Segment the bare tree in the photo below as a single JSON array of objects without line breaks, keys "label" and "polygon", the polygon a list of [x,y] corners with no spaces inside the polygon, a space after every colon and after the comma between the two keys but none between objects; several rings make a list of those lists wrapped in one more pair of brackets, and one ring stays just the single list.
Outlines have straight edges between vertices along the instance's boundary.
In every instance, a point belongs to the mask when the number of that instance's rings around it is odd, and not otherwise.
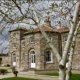
[{"label": "bare tree", "polygon": [[74,34],[72,42],[70,51],[67,64],[66,70],[67,68],[66,75],[66,80],[70,80],[70,76],[72,75],[72,71],[71,73],[72,67],[73,57],[75,49],[76,41],[77,32],[80,25],[80,20],[79,23],[78,23],[76,28]]},{"label": "bare tree", "polygon": [[[75,14],[74,14],[70,29],[67,40],[65,45],[64,50],[61,57],[61,55],[60,55],[54,45],[50,40],[48,36],[42,28],[41,25],[42,27],[42,19],[44,19],[44,16],[41,15],[39,11],[37,11],[37,9],[35,7],[35,3],[37,3],[37,1],[35,0],[36,1],[32,0],[28,0],[24,2],[24,1],[15,0],[7,1],[3,0],[5,1],[1,1],[2,4],[5,4],[2,8],[4,7],[5,11],[4,12],[1,8],[0,10],[1,16],[0,16],[5,22],[15,24],[15,23],[24,22],[24,20],[30,19],[31,20],[35,23],[35,24],[40,30],[43,36],[44,36],[52,50],[56,56],[57,60],[58,60],[59,68],[59,80],[69,80],[70,77],[69,72],[71,71],[72,63],[72,57],[74,52],[72,47],[71,47],[74,43],[74,38],[77,32],[77,24],[80,24],[78,23],[79,21],[78,17],[79,11],[80,1],[79,1],[76,3]],[[68,12],[64,13],[63,12],[63,9],[61,9],[61,13],[63,14],[60,15],[64,15],[66,20],[66,17],[69,13],[70,15],[70,9]],[[27,3],[27,6],[24,10],[26,11],[23,11],[23,8],[21,6],[25,3]],[[66,70],[67,59],[68,60],[69,60],[69,66]],[[52,8],[55,12],[55,5],[57,8],[57,4],[53,5],[55,4],[51,5],[54,7]],[[19,15],[15,13],[15,10],[19,11]],[[68,59],[67,55],[68,57],[68,53],[70,50],[70,54],[69,59]],[[43,11],[47,11],[51,9],[43,9]],[[28,24],[30,23],[25,23]],[[10,12],[11,11],[13,12]]]}]

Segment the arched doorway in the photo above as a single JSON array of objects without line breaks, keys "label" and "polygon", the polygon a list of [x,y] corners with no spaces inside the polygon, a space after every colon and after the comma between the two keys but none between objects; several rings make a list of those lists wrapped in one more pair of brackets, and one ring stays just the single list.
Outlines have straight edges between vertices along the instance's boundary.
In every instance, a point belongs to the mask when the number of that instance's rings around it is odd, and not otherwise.
[{"label": "arched doorway", "polygon": [[31,68],[35,68],[36,67],[35,56],[35,52],[34,51],[30,51],[30,66]]}]

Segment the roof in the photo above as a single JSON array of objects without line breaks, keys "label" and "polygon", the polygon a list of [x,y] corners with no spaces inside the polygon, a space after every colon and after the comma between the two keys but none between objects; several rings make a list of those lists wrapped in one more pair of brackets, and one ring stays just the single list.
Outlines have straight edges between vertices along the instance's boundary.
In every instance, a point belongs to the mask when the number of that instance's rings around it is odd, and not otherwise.
[{"label": "roof", "polygon": [[69,28],[65,27],[61,27],[63,28],[55,29],[54,30],[55,32],[62,33],[69,32]]},{"label": "roof", "polygon": [[[43,26],[42,24],[42,29],[47,32],[49,32],[62,33],[69,32],[69,29],[67,27],[55,28],[50,27],[48,24],[44,24]],[[17,30],[23,31],[27,31],[23,34],[26,35],[24,34],[34,33],[41,32],[39,28],[31,29],[21,28],[19,27],[13,30],[11,30],[8,32],[19,31]]]},{"label": "roof", "polygon": [[11,32],[20,30],[27,31],[27,29],[25,28],[19,28],[19,27],[13,30],[8,31]]},{"label": "roof", "polygon": [[1,53],[0,52],[0,56],[8,56],[8,52],[7,54]]},{"label": "roof", "polygon": [[[42,28],[45,32],[46,31],[53,32],[53,28],[52,28],[47,25],[43,25]],[[32,30],[33,32],[37,32],[41,30],[38,28]]]},{"label": "roof", "polygon": [[[57,28],[53,28],[46,24],[42,26],[42,28],[45,32],[49,32],[62,33],[69,32],[69,29],[66,27]],[[39,28],[35,28],[35,29],[28,30],[25,34],[32,33],[41,32]]]}]

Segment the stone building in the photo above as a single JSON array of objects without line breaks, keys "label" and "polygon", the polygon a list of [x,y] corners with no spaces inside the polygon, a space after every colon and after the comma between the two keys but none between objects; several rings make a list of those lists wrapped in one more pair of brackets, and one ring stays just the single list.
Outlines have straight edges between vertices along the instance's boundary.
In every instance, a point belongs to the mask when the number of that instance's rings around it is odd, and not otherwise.
[{"label": "stone building", "polygon": [[9,58],[10,59],[7,52],[7,54],[0,53],[0,66],[5,66],[10,64],[9,60],[10,62]]},{"label": "stone building", "polygon": [[[20,28],[10,31],[9,32],[9,55],[8,53],[10,63],[9,64],[17,67],[23,69],[27,69],[27,70],[31,69],[40,70],[51,70],[58,69],[58,65],[57,60],[54,54],[48,44],[48,43],[41,33],[39,29],[39,28],[28,30]],[[65,41],[66,43],[67,36],[69,31],[68,28],[63,28],[55,29],[57,28],[52,28],[48,25],[47,24],[43,25],[42,29],[43,27],[43,29],[47,34],[54,45],[60,54],[62,53],[64,47]],[[80,44],[79,38],[80,40],[80,36],[78,33],[77,37],[76,48],[74,56],[73,66],[73,70],[74,69],[80,70],[80,54],[79,50],[80,46],[79,42]]]}]

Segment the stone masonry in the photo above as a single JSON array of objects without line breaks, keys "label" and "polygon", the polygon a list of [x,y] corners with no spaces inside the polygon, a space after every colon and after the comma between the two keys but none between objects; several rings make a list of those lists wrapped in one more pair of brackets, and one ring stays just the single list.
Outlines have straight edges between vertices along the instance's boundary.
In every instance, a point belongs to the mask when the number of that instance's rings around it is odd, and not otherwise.
[{"label": "stone masonry", "polygon": [[[10,58],[9,56],[10,65],[13,65],[13,60],[16,59],[16,67],[29,70],[29,69],[42,70],[51,70],[58,69],[58,65],[57,60],[54,54],[49,46],[47,41],[46,40],[43,36],[38,28],[34,29],[28,30],[23,29],[19,29],[13,30],[9,32],[9,54]],[[47,25],[43,25],[43,28],[49,37],[52,43],[53,45],[54,43],[54,45],[60,54],[61,56],[62,54],[62,50],[63,52],[65,41],[66,43],[67,36],[69,31],[68,28],[62,28],[58,29],[52,28]],[[80,55],[79,51],[80,43],[79,45],[80,41],[79,40],[80,36],[78,33],[77,39],[75,52],[74,57],[73,65],[73,69],[80,70],[80,58],[79,60]],[[45,59],[46,51],[50,51],[51,53],[51,60],[53,60],[49,63],[47,63]],[[16,57],[14,58],[13,56],[15,55]]]}]

